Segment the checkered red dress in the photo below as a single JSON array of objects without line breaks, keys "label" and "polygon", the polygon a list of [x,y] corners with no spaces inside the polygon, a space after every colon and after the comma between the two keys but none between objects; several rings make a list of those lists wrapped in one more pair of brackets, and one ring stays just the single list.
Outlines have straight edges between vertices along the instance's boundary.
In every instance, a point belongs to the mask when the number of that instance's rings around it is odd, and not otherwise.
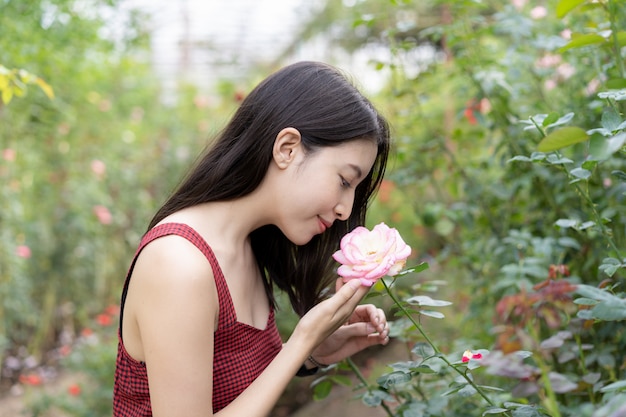
[{"label": "checkered red dress", "polygon": [[[212,251],[203,238],[194,230],[185,224],[167,223],[154,228],[145,235],[141,242],[128,272],[122,295],[122,312],[126,296],[130,277],[138,255],[147,244],[160,237],[174,234],[185,238],[194,244],[206,257],[212,267],[219,298],[219,310],[218,327],[214,334],[213,393],[213,413],[219,411],[235,399],[266,367],[273,359],[282,347],[282,342],[277,330],[274,318],[274,310],[271,309],[266,328],[262,330],[238,322],[228,288],[222,272]],[[152,416],[149,393],[148,381],[145,363],[134,360],[125,349],[121,336],[121,317],[114,389],[114,416],[119,417]]]}]

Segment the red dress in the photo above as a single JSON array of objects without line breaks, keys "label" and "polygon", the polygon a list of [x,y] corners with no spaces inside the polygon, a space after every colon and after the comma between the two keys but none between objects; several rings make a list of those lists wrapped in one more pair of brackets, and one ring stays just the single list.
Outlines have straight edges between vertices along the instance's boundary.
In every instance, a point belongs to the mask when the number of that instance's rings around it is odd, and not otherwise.
[{"label": "red dress", "polygon": [[[231,402],[257,378],[282,348],[282,341],[276,327],[273,308],[271,309],[265,330],[263,330],[238,322],[227,285],[216,258],[206,241],[193,229],[188,225],[176,223],[167,223],[155,227],[144,236],[135,255],[126,278],[121,301],[122,313],[132,271],[139,254],[146,245],[157,238],[168,235],[178,235],[190,241],[203,253],[212,267],[219,299],[219,308],[218,327],[214,334],[213,393],[213,413],[219,411]],[[121,335],[121,315],[113,400],[114,417],[152,416],[146,367],[145,363],[137,361],[131,357],[125,349]]]}]

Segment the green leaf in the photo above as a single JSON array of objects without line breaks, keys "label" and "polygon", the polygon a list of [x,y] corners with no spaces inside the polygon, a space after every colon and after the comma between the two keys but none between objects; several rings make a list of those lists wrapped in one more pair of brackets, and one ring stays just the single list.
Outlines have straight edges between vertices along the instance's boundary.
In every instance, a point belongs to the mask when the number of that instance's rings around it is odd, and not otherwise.
[{"label": "green leaf", "polygon": [[604,301],[597,304],[591,311],[593,317],[600,320],[609,321],[615,321],[622,320],[626,319],[626,301],[615,297],[616,298]]},{"label": "green leaf", "polygon": [[626,100],[626,88],[622,88],[624,89],[604,91],[599,93],[598,92],[598,97],[603,99],[607,99],[611,100],[620,101]]},{"label": "green leaf", "polygon": [[490,408],[483,412],[482,416],[496,414],[501,414],[509,411],[508,409],[496,407],[492,407],[494,408]]},{"label": "green leaf", "polygon": [[572,10],[581,4],[582,4],[587,0],[560,0],[556,8],[556,14],[558,18],[562,18],[566,15]]},{"label": "green leaf", "polygon": [[581,167],[587,170],[592,170],[598,165],[598,161],[592,160],[587,160],[586,162],[585,160],[581,166]]},{"label": "green leaf", "polygon": [[598,304],[598,301],[593,299],[584,297],[581,297],[574,300],[574,302],[575,304],[580,305],[590,306]]},{"label": "green leaf", "polygon": [[560,228],[576,228],[576,226],[580,223],[576,220],[572,219],[558,219],[554,224]]},{"label": "green leaf", "polygon": [[330,380],[326,379],[316,384],[313,388],[313,398],[317,401],[321,400],[327,397],[330,393],[332,389],[333,384]]},{"label": "green leaf", "polygon": [[404,275],[410,273],[418,273],[428,269],[429,268],[429,264],[427,262],[423,262],[417,265],[406,269],[401,272],[396,276],[399,276]]},{"label": "green leaf", "polygon": [[604,110],[602,115],[601,122],[602,127],[612,132],[617,130],[622,121],[621,117],[613,107],[609,107]]},{"label": "green leaf", "polygon": [[411,368],[411,371],[414,372],[422,374],[432,374],[437,372],[429,366],[425,364],[423,364],[416,367]]},{"label": "green leaf", "polygon": [[364,394],[362,400],[364,404],[370,407],[376,407],[381,405],[382,401],[389,401],[393,400],[393,397],[384,391],[380,390],[372,390]]},{"label": "green leaf", "polygon": [[622,89],[626,88],[626,79],[622,78],[610,78],[606,81],[605,86],[610,89]]},{"label": "green leaf", "polygon": [[608,392],[615,391],[626,390],[626,380],[621,380],[607,385],[600,389],[601,392]]},{"label": "green leaf", "polygon": [[428,343],[424,342],[419,342],[415,344],[416,345],[412,348],[411,352],[415,354],[424,358],[432,357],[435,353],[434,349]]},{"label": "green leaf", "polygon": [[498,387],[483,385],[479,385],[479,388],[490,391],[500,392],[504,392],[504,389]]},{"label": "green leaf", "polygon": [[507,163],[510,162],[520,161],[525,162],[529,162],[533,161],[528,157],[519,155],[508,160]]},{"label": "green leaf", "polygon": [[599,288],[584,284],[577,284],[575,292],[581,295],[584,297],[593,299],[601,301],[610,299],[616,297],[604,289]]},{"label": "green leaf", "polygon": [[391,373],[380,376],[376,381],[379,385],[388,390],[392,386],[405,383],[411,381],[411,374],[400,371],[396,371]]},{"label": "green leaf", "polygon": [[562,47],[557,50],[561,53],[570,49],[597,44],[601,44],[606,42],[606,39],[600,35],[595,33],[588,34],[573,34],[572,39],[569,43]]},{"label": "green leaf", "polygon": [[593,135],[590,140],[589,149],[590,155],[595,159],[601,161],[605,160],[609,158],[623,147],[626,140],[626,132],[621,132],[614,136],[607,138],[600,135]]},{"label": "green leaf", "polygon": [[566,164],[573,163],[571,159],[563,157],[560,157],[555,154],[549,154],[545,159],[547,163],[554,165]]},{"label": "green leaf", "polygon": [[523,406],[518,408],[514,410],[513,409],[512,416],[515,417],[542,417],[546,416],[543,414],[536,408],[533,406],[525,405]]},{"label": "green leaf", "polygon": [[414,296],[407,299],[406,301],[410,304],[414,305],[425,306],[438,307],[451,305],[452,303],[448,301],[431,299],[433,298],[423,295],[417,295],[419,296]]},{"label": "green leaf", "polygon": [[445,315],[441,313],[436,311],[424,310],[419,310],[418,312],[419,314],[435,318],[441,319],[445,318]]},{"label": "green leaf", "polygon": [[549,134],[540,142],[537,149],[542,152],[548,152],[557,150],[580,142],[586,141],[588,137],[587,133],[582,129],[577,127],[564,127]]},{"label": "green leaf", "polygon": [[626,173],[622,171],[616,170],[615,170],[610,173],[621,181],[624,182],[626,182]]},{"label": "green leaf", "polygon": [[592,173],[588,170],[581,168],[575,168],[570,171],[571,175],[576,178],[585,180],[591,177]]},{"label": "green leaf", "polygon": [[626,266],[626,265],[622,264],[618,259],[612,258],[606,258],[602,260],[602,264],[599,266],[599,270],[607,275],[607,276],[612,277],[618,269]]},{"label": "green leaf", "polygon": [[543,121],[541,125],[545,127],[559,120],[559,116],[558,113],[554,112],[550,113]]},{"label": "green leaf", "polygon": [[546,128],[551,128],[567,124],[568,123],[574,118],[575,113],[571,112],[570,112],[561,117],[559,117],[556,121],[552,121],[552,117],[551,116],[555,113],[551,113],[544,121],[544,125],[549,120],[549,124],[545,125]]}]

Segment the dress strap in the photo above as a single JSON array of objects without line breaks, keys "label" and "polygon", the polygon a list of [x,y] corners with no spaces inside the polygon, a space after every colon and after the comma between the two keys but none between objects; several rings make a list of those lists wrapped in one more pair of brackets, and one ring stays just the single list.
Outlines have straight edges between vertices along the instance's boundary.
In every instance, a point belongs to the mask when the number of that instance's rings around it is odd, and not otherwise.
[{"label": "dress strap", "polygon": [[158,238],[170,235],[176,235],[186,239],[196,246],[203,254],[211,265],[218,294],[219,308],[218,329],[228,326],[236,322],[236,315],[228,287],[222,271],[215,255],[210,247],[198,232],[187,224],[179,223],[166,223],[156,226],[147,232],[143,237],[134,257],[126,277],[121,300],[120,325],[120,330],[123,314],[123,309],[131,276],[138,257],[142,250],[150,243]]}]

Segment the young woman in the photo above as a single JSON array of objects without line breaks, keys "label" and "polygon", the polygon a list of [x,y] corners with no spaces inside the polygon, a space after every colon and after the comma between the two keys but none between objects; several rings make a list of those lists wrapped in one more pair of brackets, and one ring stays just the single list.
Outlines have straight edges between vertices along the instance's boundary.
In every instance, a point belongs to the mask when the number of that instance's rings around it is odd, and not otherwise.
[{"label": "young woman", "polygon": [[[286,67],[267,78],[249,94],[222,133],[152,220],[132,262],[123,291],[119,343],[114,394],[115,416],[267,416],[294,374],[312,374],[320,364],[337,362],[371,345],[388,343],[388,327],[384,313],[372,305],[357,305],[368,290],[356,280],[342,286],[338,279],[332,297],[325,291],[336,277],[332,256],[342,236],[365,221],[367,203],[383,177],[389,150],[388,123],[339,71],[323,63],[301,62]],[[273,287],[285,292],[301,318],[287,342],[281,342],[274,320]]]}]

